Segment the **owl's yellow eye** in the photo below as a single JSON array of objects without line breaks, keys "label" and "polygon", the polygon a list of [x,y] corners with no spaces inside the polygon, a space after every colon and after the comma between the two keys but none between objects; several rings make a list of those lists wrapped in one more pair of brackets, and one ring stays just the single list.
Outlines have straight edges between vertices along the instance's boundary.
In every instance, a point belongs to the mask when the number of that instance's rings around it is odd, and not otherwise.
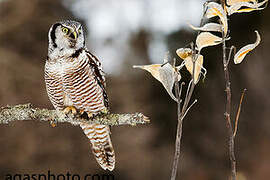
[{"label": "owl's yellow eye", "polygon": [[81,27],[78,31],[79,34],[81,34],[82,30],[81,31]]},{"label": "owl's yellow eye", "polygon": [[68,28],[64,27],[63,26],[62,31],[63,33],[68,34],[69,30]]}]

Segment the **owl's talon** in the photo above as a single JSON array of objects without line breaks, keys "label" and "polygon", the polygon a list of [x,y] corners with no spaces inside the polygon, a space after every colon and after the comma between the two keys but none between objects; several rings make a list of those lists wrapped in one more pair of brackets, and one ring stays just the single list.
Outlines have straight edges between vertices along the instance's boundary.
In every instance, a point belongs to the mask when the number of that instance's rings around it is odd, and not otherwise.
[{"label": "owl's talon", "polygon": [[107,108],[100,111],[101,116],[103,114],[108,114],[109,112]]},{"label": "owl's talon", "polygon": [[77,112],[76,108],[72,106],[70,106],[66,107],[63,111],[65,115],[66,113],[66,115],[71,111],[72,114],[75,115],[77,114]]},{"label": "owl's talon", "polygon": [[89,112],[90,113],[87,113],[89,119],[90,119],[94,118],[94,114]]},{"label": "owl's talon", "polygon": [[72,110],[71,110],[73,115],[76,115],[77,113],[77,112],[76,108],[72,108]]},{"label": "owl's talon", "polygon": [[79,113],[80,115],[84,114],[85,111],[84,110],[80,110]]}]

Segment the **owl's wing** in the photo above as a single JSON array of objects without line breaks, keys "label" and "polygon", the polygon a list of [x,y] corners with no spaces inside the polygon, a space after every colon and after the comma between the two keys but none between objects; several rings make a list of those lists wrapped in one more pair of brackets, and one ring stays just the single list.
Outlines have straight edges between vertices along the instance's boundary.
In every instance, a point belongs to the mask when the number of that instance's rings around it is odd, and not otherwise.
[{"label": "owl's wing", "polygon": [[105,105],[108,110],[109,108],[109,100],[106,91],[105,86],[106,88],[105,75],[105,74],[102,68],[100,61],[99,62],[98,58],[88,51],[86,51],[87,55],[89,59],[89,64],[94,70],[95,77],[98,84],[101,88],[103,92],[104,104]]},{"label": "owl's wing", "polygon": [[[67,72],[64,79],[65,83],[65,88],[68,93],[67,94],[71,99],[76,108],[84,111],[88,113],[97,113],[107,108],[108,108],[108,98],[105,89],[105,78],[102,70],[101,65],[97,58],[90,53],[91,52],[86,52],[86,56],[82,55],[77,57],[79,59],[73,59],[73,62],[76,62],[69,72],[66,67]],[[88,138],[92,147],[92,151],[97,161],[103,169],[112,171],[115,166],[115,155],[113,147],[111,142],[109,126],[96,124],[90,124],[80,123],[81,127]]]},{"label": "owl's wing", "polygon": [[83,50],[82,53],[84,53],[77,56],[79,57],[71,57],[71,62],[74,63],[69,63],[63,64],[64,73],[62,78],[64,90],[65,95],[64,104],[70,104],[80,111],[84,111],[88,113],[97,113],[103,110],[108,109],[108,98],[105,89],[105,80],[101,67],[100,63],[95,56],[90,53]]}]

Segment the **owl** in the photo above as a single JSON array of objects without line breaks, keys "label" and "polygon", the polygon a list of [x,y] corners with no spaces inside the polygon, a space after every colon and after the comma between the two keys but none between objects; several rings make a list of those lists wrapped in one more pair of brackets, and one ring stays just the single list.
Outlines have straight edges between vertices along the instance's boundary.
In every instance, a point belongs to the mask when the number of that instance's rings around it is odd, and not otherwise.
[{"label": "owl", "polygon": [[[66,20],[53,24],[51,27],[48,34],[49,43],[48,48],[48,55],[45,66],[45,80],[47,93],[50,100],[56,110],[79,115],[86,114],[91,118],[96,115],[102,113],[107,113],[109,108],[108,105],[108,98],[105,89],[105,77],[99,60],[92,54],[88,51],[85,45],[85,40],[83,28],[80,23],[75,21]],[[103,169],[112,171],[115,166],[115,156],[110,137],[110,131],[109,127],[105,125],[80,123],[80,126],[90,142],[92,149],[92,151],[98,163]]]}]

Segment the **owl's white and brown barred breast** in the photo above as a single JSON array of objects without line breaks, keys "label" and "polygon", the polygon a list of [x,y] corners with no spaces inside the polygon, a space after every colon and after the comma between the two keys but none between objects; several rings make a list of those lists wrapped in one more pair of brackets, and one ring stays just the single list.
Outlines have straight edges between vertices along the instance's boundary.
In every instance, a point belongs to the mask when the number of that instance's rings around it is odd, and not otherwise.
[{"label": "owl's white and brown barred breast", "polygon": [[[65,57],[65,56],[54,59],[47,59],[45,67],[45,76],[46,86],[49,98],[56,109],[61,110],[68,106],[73,106],[77,109],[85,112],[94,114],[108,108],[108,101],[105,89],[105,80],[99,60],[85,49],[81,48],[75,52],[72,56]],[[80,124],[84,132],[89,139],[92,146],[92,151],[95,156],[97,161],[103,169],[113,170],[115,165],[115,157],[114,152],[110,138],[109,126],[93,124],[93,125]]]}]

